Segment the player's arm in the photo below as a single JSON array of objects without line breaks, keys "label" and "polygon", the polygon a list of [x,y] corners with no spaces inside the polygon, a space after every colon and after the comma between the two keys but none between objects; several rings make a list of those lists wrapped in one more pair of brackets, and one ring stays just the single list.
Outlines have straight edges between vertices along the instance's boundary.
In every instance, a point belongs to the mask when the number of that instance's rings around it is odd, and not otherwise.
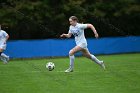
[{"label": "player's arm", "polygon": [[7,35],[6,38],[5,42],[9,39],[9,35]]},{"label": "player's arm", "polygon": [[100,37],[99,36],[95,28],[92,24],[87,24],[87,28],[90,28],[94,33],[96,38]]},{"label": "player's arm", "polygon": [[6,45],[6,43],[9,38],[9,36],[4,30],[3,34],[5,37],[4,45],[5,43]]},{"label": "player's arm", "polygon": [[4,44],[6,44],[7,40],[9,39],[9,35],[7,33]]},{"label": "player's arm", "polygon": [[69,33],[67,34],[63,34],[59,36],[61,37],[65,37],[70,38],[72,34],[73,33]]}]

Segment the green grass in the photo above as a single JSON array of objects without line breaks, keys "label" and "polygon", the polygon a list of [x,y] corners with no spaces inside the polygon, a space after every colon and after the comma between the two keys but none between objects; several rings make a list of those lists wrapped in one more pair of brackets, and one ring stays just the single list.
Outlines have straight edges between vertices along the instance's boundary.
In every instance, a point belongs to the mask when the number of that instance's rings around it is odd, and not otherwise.
[{"label": "green grass", "polygon": [[[70,73],[64,73],[64,70],[68,68],[69,63],[69,59],[67,58],[44,59],[22,60],[11,60],[11,62],[5,65],[1,61],[0,66],[0,93],[139,93],[140,91],[140,54],[122,54],[120,55],[110,55],[96,56],[100,59],[104,60],[106,65],[107,69],[106,71],[103,71],[100,66],[99,66],[88,59],[83,57],[77,57],[75,61],[75,67],[74,72]],[[54,70],[53,71],[49,71],[45,68],[45,64],[49,61],[53,61],[54,62],[56,66]]]}]

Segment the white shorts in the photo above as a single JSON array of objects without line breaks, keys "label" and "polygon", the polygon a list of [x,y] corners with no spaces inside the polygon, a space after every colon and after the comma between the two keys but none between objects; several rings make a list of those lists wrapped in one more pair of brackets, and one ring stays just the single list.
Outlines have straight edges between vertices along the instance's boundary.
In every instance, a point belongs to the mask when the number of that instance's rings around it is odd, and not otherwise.
[{"label": "white shorts", "polygon": [[87,44],[86,43],[83,43],[76,45],[84,49],[88,49],[87,46]]},{"label": "white shorts", "polygon": [[6,48],[6,44],[2,44],[0,45],[0,49],[1,49],[5,50]]}]

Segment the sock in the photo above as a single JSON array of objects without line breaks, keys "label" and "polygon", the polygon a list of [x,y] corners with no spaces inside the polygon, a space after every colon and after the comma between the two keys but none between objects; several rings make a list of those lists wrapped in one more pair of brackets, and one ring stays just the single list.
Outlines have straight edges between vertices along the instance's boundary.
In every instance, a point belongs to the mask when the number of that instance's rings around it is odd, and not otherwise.
[{"label": "sock", "polygon": [[91,54],[91,60],[98,64],[101,64],[101,61],[97,59],[94,55]]},{"label": "sock", "polygon": [[69,56],[70,60],[70,68],[73,69],[74,65],[74,58],[75,60],[74,54],[73,56]]},{"label": "sock", "polygon": [[6,54],[2,53],[1,52],[1,57],[7,58],[8,56]]},{"label": "sock", "polygon": [[4,53],[0,52],[0,61],[1,59],[4,63],[5,61],[5,59],[6,55]]}]

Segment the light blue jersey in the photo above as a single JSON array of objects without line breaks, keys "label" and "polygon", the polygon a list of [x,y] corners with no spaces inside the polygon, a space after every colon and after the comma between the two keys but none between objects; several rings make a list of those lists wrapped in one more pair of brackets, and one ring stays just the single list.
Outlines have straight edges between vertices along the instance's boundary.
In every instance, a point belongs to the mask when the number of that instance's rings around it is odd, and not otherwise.
[{"label": "light blue jersey", "polygon": [[6,47],[6,41],[5,43],[6,39],[7,34],[8,35],[4,30],[0,30],[0,48],[5,49]]},{"label": "light blue jersey", "polygon": [[[76,26],[72,26],[72,24],[69,28],[69,33],[72,33],[74,35],[75,39],[76,45],[80,46],[84,44],[86,46],[87,46],[87,42],[85,38],[84,31],[85,28],[87,28],[87,24],[83,24],[77,23]],[[83,48],[83,47],[82,46],[82,48]]]}]

